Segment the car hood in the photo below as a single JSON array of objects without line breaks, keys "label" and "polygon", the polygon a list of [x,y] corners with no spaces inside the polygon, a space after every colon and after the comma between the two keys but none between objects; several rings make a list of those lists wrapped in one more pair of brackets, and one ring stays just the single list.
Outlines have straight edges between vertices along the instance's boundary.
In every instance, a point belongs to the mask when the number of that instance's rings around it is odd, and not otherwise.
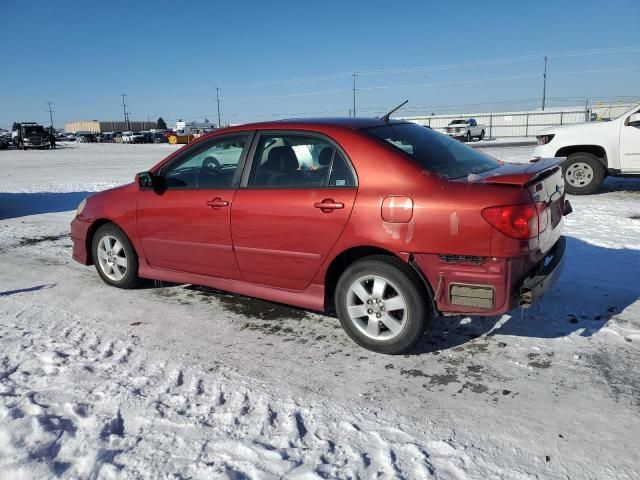
[{"label": "car hood", "polygon": [[560,132],[569,132],[575,130],[586,131],[590,131],[594,129],[601,129],[607,125],[611,125],[612,121],[596,121],[594,122],[585,122],[552,127],[538,132],[538,136],[542,135],[553,134]]}]

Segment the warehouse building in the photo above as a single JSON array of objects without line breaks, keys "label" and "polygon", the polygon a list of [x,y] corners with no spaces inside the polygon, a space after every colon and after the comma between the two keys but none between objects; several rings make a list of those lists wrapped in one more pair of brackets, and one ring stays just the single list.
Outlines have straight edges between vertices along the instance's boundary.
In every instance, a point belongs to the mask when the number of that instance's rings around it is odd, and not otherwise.
[{"label": "warehouse building", "polygon": [[81,121],[69,122],[65,124],[65,132],[69,133],[84,132],[98,133],[111,132],[133,131],[135,132],[148,130],[157,128],[156,121],[131,121],[127,122],[123,121],[108,121],[88,120],[86,121]]}]

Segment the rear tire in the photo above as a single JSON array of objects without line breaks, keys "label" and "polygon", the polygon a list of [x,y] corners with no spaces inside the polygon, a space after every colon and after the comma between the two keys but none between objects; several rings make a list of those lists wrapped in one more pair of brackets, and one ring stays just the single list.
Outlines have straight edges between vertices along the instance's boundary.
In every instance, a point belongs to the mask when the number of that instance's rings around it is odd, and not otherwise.
[{"label": "rear tire", "polygon": [[470,142],[472,138],[471,135],[470,131],[467,131],[465,138],[465,142]]},{"label": "rear tire", "polygon": [[354,263],[345,270],[338,281],[335,292],[335,304],[340,322],[345,331],[357,344],[371,351],[388,354],[396,354],[404,352],[416,343],[423,335],[431,317],[426,289],[422,286],[421,281],[413,270],[401,260],[391,256],[378,255],[365,258]]},{"label": "rear tire", "polygon": [[600,160],[592,154],[579,152],[569,155],[567,159],[563,164],[563,172],[565,180],[565,186],[567,193],[574,195],[585,195],[595,193],[600,186],[606,175],[606,171]]},{"label": "rear tire", "polygon": [[118,288],[129,289],[136,287],[140,282],[138,275],[138,258],[135,250],[124,232],[114,224],[109,223],[99,227],[92,239],[92,255],[96,270],[105,283]]}]

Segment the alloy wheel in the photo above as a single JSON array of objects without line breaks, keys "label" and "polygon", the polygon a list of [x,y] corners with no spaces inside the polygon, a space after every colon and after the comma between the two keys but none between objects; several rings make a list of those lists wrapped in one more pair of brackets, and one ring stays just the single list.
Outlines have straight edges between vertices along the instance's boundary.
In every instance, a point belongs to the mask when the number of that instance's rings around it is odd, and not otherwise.
[{"label": "alloy wheel", "polygon": [[104,235],[98,243],[97,252],[99,265],[103,273],[110,279],[114,281],[119,281],[123,278],[127,271],[128,263],[125,250],[122,244],[116,237],[109,235]]},{"label": "alloy wheel", "polygon": [[390,281],[380,276],[368,275],[354,281],[349,288],[347,295],[347,308],[349,317],[354,326],[364,335],[375,340],[391,340],[401,333],[407,320],[408,311],[407,302],[399,289]]}]

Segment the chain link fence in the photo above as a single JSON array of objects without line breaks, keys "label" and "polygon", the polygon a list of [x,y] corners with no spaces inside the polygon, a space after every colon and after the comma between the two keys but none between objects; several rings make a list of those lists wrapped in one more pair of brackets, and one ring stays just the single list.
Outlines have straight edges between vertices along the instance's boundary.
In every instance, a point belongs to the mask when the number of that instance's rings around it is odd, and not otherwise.
[{"label": "chain link fence", "polygon": [[401,117],[402,119],[430,127],[443,132],[445,127],[454,119],[475,118],[478,123],[484,125],[486,138],[515,137],[533,137],[543,130],[555,126],[584,122],[605,120],[615,118],[630,108],[635,104],[613,104],[611,105],[602,105],[577,107],[553,108],[542,111],[540,110],[513,112],[475,113]]}]

